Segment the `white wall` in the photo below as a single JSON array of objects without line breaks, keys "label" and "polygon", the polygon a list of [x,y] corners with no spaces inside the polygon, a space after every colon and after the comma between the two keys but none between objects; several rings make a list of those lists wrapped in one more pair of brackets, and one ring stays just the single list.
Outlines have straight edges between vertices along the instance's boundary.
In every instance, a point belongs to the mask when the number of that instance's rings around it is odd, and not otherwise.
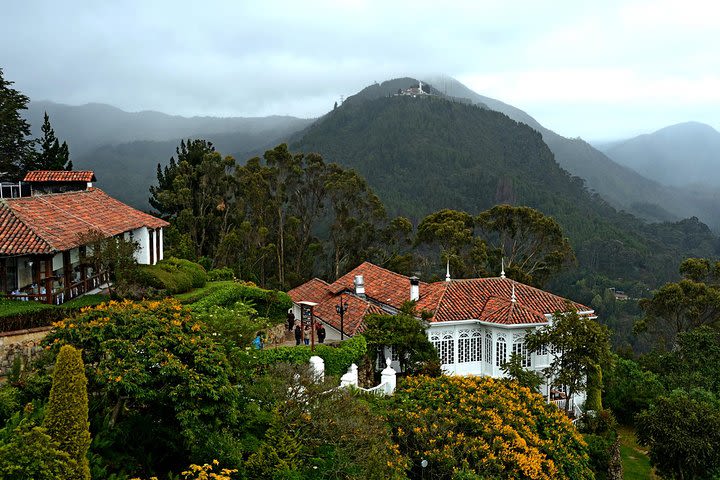
[{"label": "white wall", "polygon": [[135,253],[135,258],[139,264],[150,264],[150,255],[149,244],[150,238],[149,231],[146,227],[142,227],[132,231],[132,236],[133,240],[139,244],[139,249]]}]

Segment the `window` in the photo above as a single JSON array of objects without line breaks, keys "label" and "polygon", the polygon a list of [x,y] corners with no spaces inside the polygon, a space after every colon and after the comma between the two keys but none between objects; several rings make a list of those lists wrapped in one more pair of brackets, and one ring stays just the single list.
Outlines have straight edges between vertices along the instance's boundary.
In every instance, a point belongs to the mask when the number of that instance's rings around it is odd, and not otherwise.
[{"label": "window", "polygon": [[506,342],[504,338],[498,338],[496,343],[495,362],[495,366],[500,367],[506,362]]},{"label": "window", "polygon": [[521,367],[531,367],[531,356],[523,339],[521,337],[518,341],[514,341],[512,349],[512,353],[520,356],[521,362]]},{"label": "window", "polygon": [[543,344],[540,348],[540,351],[537,353],[540,355],[547,355],[548,353],[548,348],[547,344]]},{"label": "window", "polygon": [[485,360],[488,364],[492,364],[492,336],[490,333],[486,333],[485,340]]},{"label": "window", "polygon": [[392,345],[391,348],[391,360],[394,361],[399,361],[399,355],[398,350],[396,345]]},{"label": "window", "polygon": [[458,363],[475,362],[482,361],[482,332],[478,329],[474,329],[472,330],[460,330],[460,333],[458,343]]},{"label": "window", "polygon": [[454,364],[454,350],[455,344],[453,334],[450,330],[445,332],[439,332],[431,334],[430,340],[431,342],[438,352],[440,360],[442,365]]}]

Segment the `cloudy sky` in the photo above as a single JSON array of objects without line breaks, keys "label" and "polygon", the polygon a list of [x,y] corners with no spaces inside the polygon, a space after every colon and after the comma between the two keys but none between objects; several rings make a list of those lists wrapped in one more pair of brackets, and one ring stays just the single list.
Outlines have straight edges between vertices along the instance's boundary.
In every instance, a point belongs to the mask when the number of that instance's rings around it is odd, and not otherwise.
[{"label": "cloudy sky", "polygon": [[720,4],[711,0],[555,1],[519,1],[413,2],[347,0],[317,1],[126,1],[24,0],[4,5],[0,44],[0,67],[17,88],[32,98],[74,104],[106,102],[128,111],[153,110],[182,115],[256,115],[287,114],[306,117],[324,114],[341,95],[349,96],[370,83],[396,77],[443,73],[455,77],[479,93],[519,107],[561,135],[596,140],[626,137],[693,119],[720,128]]}]

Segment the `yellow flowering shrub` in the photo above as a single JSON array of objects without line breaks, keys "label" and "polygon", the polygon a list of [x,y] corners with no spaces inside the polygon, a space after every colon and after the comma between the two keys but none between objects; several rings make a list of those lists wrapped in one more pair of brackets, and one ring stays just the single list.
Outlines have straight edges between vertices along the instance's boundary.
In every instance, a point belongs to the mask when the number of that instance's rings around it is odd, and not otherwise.
[{"label": "yellow flowering shrub", "polygon": [[[390,403],[388,417],[403,454],[407,455],[413,463],[413,476],[425,474],[426,478],[449,479],[459,472],[472,472],[483,478],[501,478],[546,480],[566,478],[576,480],[593,478],[585,445],[580,434],[565,415],[555,407],[547,404],[542,396],[522,387],[486,377],[454,377],[442,376],[438,378],[422,377],[407,377]],[[425,472],[421,471],[420,463],[424,458],[428,463]]]}]

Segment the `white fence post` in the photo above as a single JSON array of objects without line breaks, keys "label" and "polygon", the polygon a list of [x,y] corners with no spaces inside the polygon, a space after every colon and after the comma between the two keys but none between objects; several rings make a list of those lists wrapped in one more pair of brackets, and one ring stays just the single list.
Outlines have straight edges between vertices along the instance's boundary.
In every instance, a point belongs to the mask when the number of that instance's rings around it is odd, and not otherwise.
[{"label": "white fence post", "polygon": [[353,363],[348,370],[348,372],[341,377],[341,387],[346,387],[350,386],[354,387],[358,387],[358,367]]},{"label": "white fence post", "polygon": [[317,356],[313,356],[309,358],[310,364],[311,372],[313,380],[317,383],[322,383],[324,380],[324,361],[321,357]]},{"label": "white fence post", "polygon": [[396,387],[396,372],[391,366],[391,358],[386,358],[386,367],[381,373],[381,384],[385,384],[385,395],[392,395]]}]

